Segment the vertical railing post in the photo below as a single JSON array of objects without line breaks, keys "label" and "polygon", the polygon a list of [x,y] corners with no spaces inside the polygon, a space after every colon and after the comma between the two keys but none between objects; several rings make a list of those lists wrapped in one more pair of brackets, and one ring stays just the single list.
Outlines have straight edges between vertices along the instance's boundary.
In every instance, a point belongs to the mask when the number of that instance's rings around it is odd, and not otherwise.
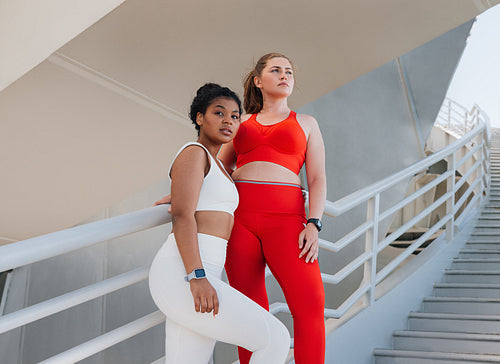
[{"label": "vertical railing post", "polygon": [[367,221],[373,221],[373,227],[366,232],[365,247],[365,251],[372,253],[371,259],[367,260],[364,265],[364,283],[370,283],[370,289],[368,293],[368,297],[365,296],[365,304],[372,305],[375,301],[376,272],[377,262],[378,229],[379,221],[380,197],[380,193],[378,193],[367,201]]},{"label": "vertical railing post", "polygon": [[451,130],[451,99],[448,99],[448,129]]},{"label": "vertical railing post", "polygon": [[456,173],[455,168],[455,155],[456,151],[453,151],[450,155],[448,159],[448,165],[447,172],[453,171],[447,179],[447,193],[450,193],[450,197],[446,201],[446,214],[451,216],[451,217],[446,224],[446,238],[448,242],[452,240],[454,236],[454,231],[455,209],[455,177]]}]

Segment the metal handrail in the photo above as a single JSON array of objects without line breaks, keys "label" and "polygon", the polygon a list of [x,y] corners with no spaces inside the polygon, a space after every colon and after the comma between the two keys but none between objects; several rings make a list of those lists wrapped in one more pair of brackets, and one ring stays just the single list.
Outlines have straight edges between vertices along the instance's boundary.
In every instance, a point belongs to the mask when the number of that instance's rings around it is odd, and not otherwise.
[{"label": "metal handrail", "polygon": [[[404,260],[424,243],[432,235],[446,225],[446,240],[453,239],[455,226],[461,222],[473,206],[482,201],[483,191],[487,191],[489,182],[489,157],[487,127],[480,109],[476,107],[470,112],[463,113],[465,131],[469,125],[475,125],[474,130],[468,131],[457,141],[424,159],[384,179],[334,202],[327,201],[325,205],[325,215],[338,216],[363,203],[367,203],[367,220],[335,242],[320,239],[320,247],[336,253],[364,235],[366,248],[364,252],[350,261],[335,274],[321,274],[325,283],[337,284],[361,267],[365,266],[362,284],[337,309],[325,308],[325,317],[340,318],[363,297],[368,304],[374,303],[376,286]],[[167,205],[160,205],[123,215],[68,229],[0,247],[0,271],[9,270],[92,245],[97,243],[161,225],[171,221]],[[63,295],[4,316],[0,317],[0,333],[5,332],[138,282],[147,278],[148,267],[143,267]],[[87,357],[161,323],[165,319],[161,313],[155,312],[46,360],[45,363],[73,362]],[[445,203],[447,214],[379,272],[375,270],[378,253],[418,221]],[[377,234],[380,222],[414,201],[432,188],[445,181],[447,185],[446,193],[400,228],[379,242]],[[384,211],[380,211],[380,195],[397,184],[427,170],[430,166],[443,159],[448,161],[448,171]],[[473,159],[472,164],[457,183],[455,179],[455,172],[459,166],[465,166],[467,161]],[[271,305],[271,313],[290,312],[286,303],[276,302]],[[448,121],[452,120],[451,115],[466,110],[453,102],[448,102]],[[455,193],[460,185],[467,182],[469,186],[461,198],[455,202]],[[455,153],[463,147],[469,150],[461,160],[455,162]],[[472,195],[473,196],[456,221],[456,213]]]},{"label": "metal handrail", "polygon": [[170,222],[171,218],[166,205],[159,205],[119,216],[110,218],[36,237],[2,246],[0,246],[0,272],[6,271],[66,253],[78,250],[108,240],[120,237],[125,235],[144,230]]},{"label": "metal handrail", "polygon": [[457,150],[465,146],[470,141],[484,131],[484,125],[479,128],[469,132],[460,139],[454,142],[448,146],[433,154],[388,177],[381,180],[371,185],[361,189],[334,202],[327,201],[325,205],[325,214],[334,217],[338,216],[348,211],[375,196],[389,189],[395,185],[423,171],[426,171],[429,167],[451,155]]}]

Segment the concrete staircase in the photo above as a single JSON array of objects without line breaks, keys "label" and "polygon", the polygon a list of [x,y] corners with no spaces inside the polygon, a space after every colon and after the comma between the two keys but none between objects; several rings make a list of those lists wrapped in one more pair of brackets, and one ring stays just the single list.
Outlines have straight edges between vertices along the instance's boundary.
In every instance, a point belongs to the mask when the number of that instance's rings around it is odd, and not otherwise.
[{"label": "concrete staircase", "polygon": [[478,222],[465,247],[453,261],[450,269],[444,271],[443,282],[435,283],[432,297],[424,298],[421,312],[410,312],[408,322],[408,330],[397,331],[393,332],[393,349],[374,349],[374,364],[425,364],[500,363],[500,135],[493,134],[491,157],[491,187],[489,201],[483,208]]}]

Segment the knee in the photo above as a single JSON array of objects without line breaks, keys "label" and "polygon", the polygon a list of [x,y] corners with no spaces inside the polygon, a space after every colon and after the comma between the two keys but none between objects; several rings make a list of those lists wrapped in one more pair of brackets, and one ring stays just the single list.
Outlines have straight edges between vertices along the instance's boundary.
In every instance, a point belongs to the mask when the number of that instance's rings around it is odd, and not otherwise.
[{"label": "knee", "polygon": [[270,327],[270,346],[274,348],[282,348],[280,349],[287,353],[290,347],[291,339],[290,334],[288,330],[282,322],[277,319],[276,318]]},{"label": "knee", "polygon": [[[324,290],[318,290],[309,292],[301,296],[294,301],[290,300],[289,305],[294,320],[298,319],[299,320],[323,319],[324,317],[325,299]],[[308,299],[304,299],[305,296]]]}]

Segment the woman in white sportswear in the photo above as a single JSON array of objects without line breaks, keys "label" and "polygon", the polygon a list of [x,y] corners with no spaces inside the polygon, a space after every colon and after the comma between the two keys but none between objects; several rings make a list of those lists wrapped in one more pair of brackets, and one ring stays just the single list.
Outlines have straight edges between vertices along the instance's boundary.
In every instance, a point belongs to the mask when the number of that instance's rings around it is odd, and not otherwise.
[{"label": "woman in white sportswear", "polygon": [[165,355],[167,364],[208,364],[217,340],[240,346],[253,352],[251,364],[284,364],[289,348],[290,338],[288,331],[280,321],[260,306],[221,280],[226,254],[226,247],[233,224],[233,214],[238,204],[238,194],[233,182],[217,157],[222,144],[231,141],[236,134],[240,125],[241,103],[237,95],[227,88],[214,84],[206,84],[198,90],[191,106],[190,117],[199,133],[198,141],[182,146],[170,167],[171,191],[172,232],[157,254],[152,264],[149,279],[150,290],[155,303],[166,316],[166,342]]}]

